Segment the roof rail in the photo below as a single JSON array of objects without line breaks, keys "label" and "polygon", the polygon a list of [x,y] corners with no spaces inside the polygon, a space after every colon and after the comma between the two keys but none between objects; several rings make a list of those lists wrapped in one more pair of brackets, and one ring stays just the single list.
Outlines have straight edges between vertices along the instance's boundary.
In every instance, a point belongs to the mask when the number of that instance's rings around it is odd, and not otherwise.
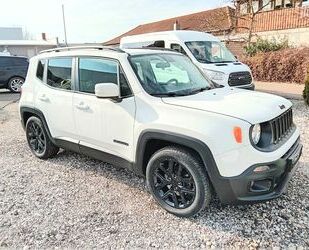
[{"label": "roof rail", "polygon": [[126,53],[122,49],[113,47],[105,46],[75,46],[71,47],[60,47],[52,49],[44,50],[40,52],[39,53],[39,54],[53,52],[70,51],[74,50],[89,49],[105,50],[109,50],[121,53]]},{"label": "roof rail", "polygon": [[171,52],[182,53],[176,50],[167,48],[159,47],[152,47],[142,46],[144,47],[139,47],[125,48],[128,49],[142,49],[157,50],[169,51]]}]

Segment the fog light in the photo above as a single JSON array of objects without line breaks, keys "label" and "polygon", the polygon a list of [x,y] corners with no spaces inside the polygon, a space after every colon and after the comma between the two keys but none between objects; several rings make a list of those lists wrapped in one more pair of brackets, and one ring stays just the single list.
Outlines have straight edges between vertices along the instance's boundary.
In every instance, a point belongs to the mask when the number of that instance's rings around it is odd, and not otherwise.
[{"label": "fog light", "polygon": [[266,180],[262,180],[252,181],[250,187],[250,191],[253,192],[257,192],[255,193],[262,192],[266,192],[271,190],[272,188],[272,180],[264,179]]},{"label": "fog light", "polygon": [[265,172],[263,171],[267,171],[271,168],[268,166],[258,166],[260,167],[256,167],[253,171],[253,172],[258,173]]}]

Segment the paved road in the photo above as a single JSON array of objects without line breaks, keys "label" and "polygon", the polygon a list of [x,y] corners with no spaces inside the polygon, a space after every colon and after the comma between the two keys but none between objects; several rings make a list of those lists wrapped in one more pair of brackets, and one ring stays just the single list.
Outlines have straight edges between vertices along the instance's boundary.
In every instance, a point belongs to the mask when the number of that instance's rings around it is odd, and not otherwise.
[{"label": "paved road", "polygon": [[18,100],[20,98],[20,94],[14,94],[7,90],[0,90],[0,109],[1,109],[10,103],[11,103]]}]

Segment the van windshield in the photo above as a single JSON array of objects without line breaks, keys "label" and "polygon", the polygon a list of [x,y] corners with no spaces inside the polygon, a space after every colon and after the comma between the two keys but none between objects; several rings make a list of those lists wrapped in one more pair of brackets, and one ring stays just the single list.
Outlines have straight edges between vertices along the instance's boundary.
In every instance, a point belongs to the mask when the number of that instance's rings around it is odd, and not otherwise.
[{"label": "van windshield", "polygon": [[214,88],[214,86],[206,78],[196,66],[192,63],[188,57],[182,55],[163,53],[155,53],[157,54],[136,55],[130,56],[129,59],[136,74],[140,80],[143,87],[150,95],[157,96],[179,96],[190,95]]},{"label": "van windshield", "polygon": [[186,45],[197,60],[201,63],[223,63],[234,62],[237,60],[236,59],[232,53],[220,42],[212,41],[194,41],[192,42],[187,42],[185,43]]}]

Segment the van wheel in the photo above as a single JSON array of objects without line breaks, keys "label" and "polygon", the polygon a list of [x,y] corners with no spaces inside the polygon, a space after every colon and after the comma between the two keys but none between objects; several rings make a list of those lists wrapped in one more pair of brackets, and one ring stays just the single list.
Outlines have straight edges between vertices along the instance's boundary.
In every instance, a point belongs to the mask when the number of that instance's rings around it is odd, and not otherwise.
[{"label": "van wheel", "polygon": [[211,187],[205,168],[198,158],[194,154],[187,150],[179,147],[165,147],[154,154],[151,158],[147,166],[146,175],[147,184],[156,201],[166,210],[171,213],[181,217],[189,217],[199,213],[206,207],[209,205],[211,198]]},{"label": "van wheel", "polygon": [[11,92],[18,93],[22,92],[21,91],[21,86],[23,85],[24,81],[24,79],[20,77],[14,77],[10,79],[8,84],[8,88],[9,88]]},{"label": "van wheel", "polygon": [[59,148],[52,143],[40,119],[36,117],[32,116],[28,120],[26,124],[26,131],[27,141],[30,148],[33,154],[37,157],[41,159],[46,159],[54,156],[58,153],[59,149]]}]

